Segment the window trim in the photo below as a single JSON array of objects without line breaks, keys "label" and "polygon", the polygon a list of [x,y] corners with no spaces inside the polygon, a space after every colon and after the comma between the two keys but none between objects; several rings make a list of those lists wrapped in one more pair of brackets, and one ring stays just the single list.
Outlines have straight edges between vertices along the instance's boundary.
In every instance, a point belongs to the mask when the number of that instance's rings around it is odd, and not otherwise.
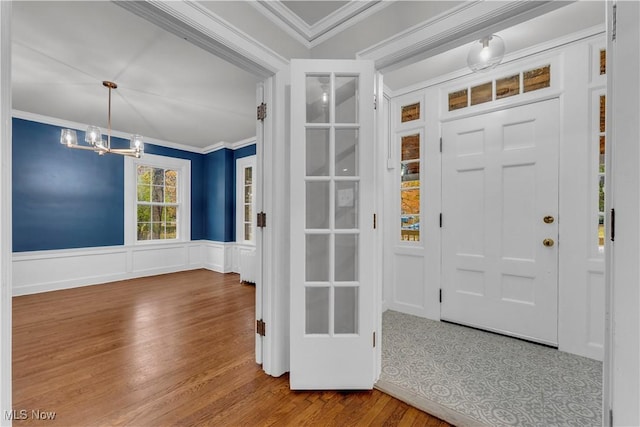
[{"label": "window trim", "polygon": [[[256,242],[256,173],[257,155],[252,155],[236,159],[235,170],[236,174],[235,185],[236,196],[235,211],[235,242],[241,244],[255,246]],[[244,169],[248,167],[252,167],[252,176],[253,180],[252,187],[252,215],[251,220],[253,231],[252,233],[253,239],[249,240],[240,239],[240,236],[243,236],[244,224],[243,210],[244,206],[243,196],[244,182]]]},{"label": "window trim", "polygon": [[[124,221],[125,245],[146,245],[169,244],[179,242],[187,242],[191,240],[191,160],[150,154],[145,153],[141,158],[125,157],[124,179],[125,191]],[[138,241],[136,237],[137,223],[137,213],[136,204],[137,190],[136,170],[138,165],[177,170],[179,174],[178,185],[178,198],[177,203],[179,207],[177,223],[177,239]]]}]

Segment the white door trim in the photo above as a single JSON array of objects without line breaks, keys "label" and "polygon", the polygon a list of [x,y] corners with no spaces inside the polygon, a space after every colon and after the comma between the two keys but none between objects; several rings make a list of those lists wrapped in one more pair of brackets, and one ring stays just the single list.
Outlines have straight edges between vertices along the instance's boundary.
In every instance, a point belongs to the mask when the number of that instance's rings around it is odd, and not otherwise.
[{"label": "white door trim", "polygon": [[4,416],[12,409],[12,273],[11,269],[12,261],[12,209],[11,205],[12,191],[11,153],[12,149],[12,134],[11,67],[11,24],[12,6],[11,2],[2,1],[0,5],[0,157],[1,164],[0,169],[0,415],[0,426],[11,426],[11,420]]}]

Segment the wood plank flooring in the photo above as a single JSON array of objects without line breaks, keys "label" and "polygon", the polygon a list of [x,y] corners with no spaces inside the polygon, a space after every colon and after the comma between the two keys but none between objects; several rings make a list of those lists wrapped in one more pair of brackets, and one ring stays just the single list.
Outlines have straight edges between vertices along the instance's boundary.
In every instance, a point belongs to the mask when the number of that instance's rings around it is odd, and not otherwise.
[{"label": "wood plank flooring", "polygon": [[[14,425],[81,426],[177,426],[356,425],[449,426],[446,423],[376,390],[368,392],[291,392],[287,375],[275,379],[265,374],[254,361],[254,287],[238,284],[238,275],[197,270],[192,271],[19,297],[13,299],[13,381]],[[54,420],[37,420],[38,410],[44,419],[48,412],[55,412]]]}]

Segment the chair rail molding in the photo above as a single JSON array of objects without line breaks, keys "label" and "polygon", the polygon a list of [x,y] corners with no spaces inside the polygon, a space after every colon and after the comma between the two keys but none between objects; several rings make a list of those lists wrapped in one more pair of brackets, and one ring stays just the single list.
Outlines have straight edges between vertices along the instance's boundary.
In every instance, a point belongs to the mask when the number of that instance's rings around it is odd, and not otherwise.
[{"label": "chair rail molding", "polygon": [[99,284],[128,279],[202,268],[222,273],[239,272],[239,245],[234,242],[222,242],[202,240],[196,241],[169,243],[99,247],[13,253],[13,296],[17,296]]}]

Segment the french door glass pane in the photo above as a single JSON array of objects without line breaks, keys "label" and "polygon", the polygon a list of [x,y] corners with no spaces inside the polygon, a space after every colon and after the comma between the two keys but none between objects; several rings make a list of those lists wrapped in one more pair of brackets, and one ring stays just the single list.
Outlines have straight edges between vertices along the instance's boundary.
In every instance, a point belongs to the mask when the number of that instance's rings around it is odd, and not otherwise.
[{"label": "french door glass pane", "polygon": [[330,136],[329,129],[307,129],[306,134],[306,176],[328,176],[330,164],[329,156],[330,142]]},{"label": "french door glass pane", "polygon": [[358,281],[358,234],[335,234],[335,281]]},{"label": "french door glass pane", "polygon": [[335,131],[335,174],[338,176],[358,176],[358,171],[357,167],[358,163],[358,129],[339,129]]},{"label": "french door glass pane", "polygon": [[337,334],[353,334],[358,333],[358,326],[357,322],[358,316],[358,287],[334,287],[334,332]]},{"label": "french door glass pane", "polygon": [[352,181],[335,182],[336,187],[335,196],[336,194],[335,207],[335,229],[352,229],[358,227],[357,221],[358,215],[358,202],[359,198],[358,189],[358,182]]},{"label": "french door glass pane", "polygon": [[358,77],[352,76],[335,76],[335,98],[336,104],[335,119],[336,123],[357,123],[358,119],[357,114],[357,97]]},{"label": "french door glass pane", "polygon": [[320,182],[306,182],[306,229],[329,229],[330,192],[330,184],[327,180]]},{"label": "french door glass pane", "polygon": [[329,280],[330,265],[329,260],[330,238],[329,234],[306,234],[305,263],[305,280],[309,282],[328,282]]},{"label": "french door glass pane", "polygon": [[306,77],[306,115],[307,123],[328,123],[330,115],[331,96],[330,79],[330,75],[323,75],[315,76],[311,75]]},{"label": "french door glass pane", "polygon": [[329,330],[329,298],[330,288],[326,287],[307,287],[305,290],[306,317],[305,326],[305,333],[310,334],[328,334]]}]

